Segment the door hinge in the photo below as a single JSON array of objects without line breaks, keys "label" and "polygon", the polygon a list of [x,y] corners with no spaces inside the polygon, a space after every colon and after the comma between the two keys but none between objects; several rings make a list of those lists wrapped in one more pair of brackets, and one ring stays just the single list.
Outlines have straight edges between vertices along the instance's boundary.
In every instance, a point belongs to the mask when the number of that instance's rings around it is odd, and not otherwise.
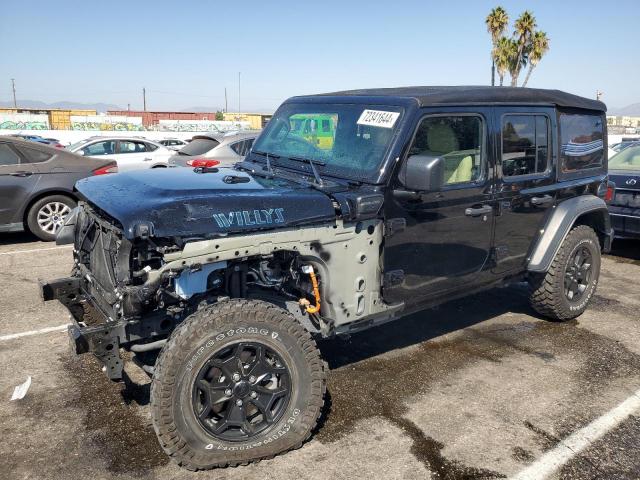
[{"label": "door hinge", "polygon": [[403,283],[404,279],[404,270],[394,270],[388,272],[384,274],[383,281],[383,287],[386,288],[392,287]]},{"label": "door hinge", "polygon": [[393,235],[398,232],[403,231],[406,227],[406,218],[393,218],[385,221],[385,237],[389,237]]}]

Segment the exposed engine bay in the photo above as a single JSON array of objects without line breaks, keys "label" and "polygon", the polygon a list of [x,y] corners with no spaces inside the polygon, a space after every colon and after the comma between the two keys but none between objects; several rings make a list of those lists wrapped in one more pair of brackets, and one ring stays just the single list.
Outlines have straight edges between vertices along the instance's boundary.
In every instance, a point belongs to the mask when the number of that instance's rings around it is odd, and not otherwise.
[{"label": "exposed engine bay", "polygon": [[[383,302],[381,295],[381,262],[382,222],[376,218],[347,225],[339,220],[332,224],[212,238],[135,238],[132,242],[124,236],[117,222],[84,202],[74,213],[74,219],[67,223],[73,233],[75,267],[66,287],[70,292],[65,296],[59,291],[51,294],[67,305],[78,325],[76,352],[93,351],[98,355],[103,346],[106,357],[116,359],[117,347],[154,342],[167,337],[182,320],[202,306],[232,298],[260,298],[279,305],[297,317],[308,330],[325,336],[342,331],[351,331],[368,326],[375,317],[392,317],[396,310]],[[330,275],[330,271],[342,271],[341,275]],[[115,366],[115,376],[120,368]]]}]

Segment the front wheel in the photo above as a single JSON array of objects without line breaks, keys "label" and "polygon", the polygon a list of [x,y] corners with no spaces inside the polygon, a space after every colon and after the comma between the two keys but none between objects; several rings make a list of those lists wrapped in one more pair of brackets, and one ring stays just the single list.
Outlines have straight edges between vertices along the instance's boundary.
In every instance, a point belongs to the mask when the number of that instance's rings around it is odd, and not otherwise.
[{"label": "front wheel", "polygon": [[599,239],[593,229],[585,225],[580,225],[570,231],[553,260],[549,269],[546,273],[534,276],[530,279],[531,291],[530,301],[532,306],[538,313],[555,320],[565,320],[577,317],[583,313],[587,307],[589,301],[595,292],[599,278],[601,259]]},{"label": "front wheel", "polygon": [[309,438],[321,412],[326,388],[325,367],[312,337],[289,313],[269,303],[252,300],[229,300],[202,309],[190,316],[175,331],[158,357],[151,387],[151,411],[154,428],[163,449],[182,466],[191,470],[197,470],[250,463],[298,447]]}]

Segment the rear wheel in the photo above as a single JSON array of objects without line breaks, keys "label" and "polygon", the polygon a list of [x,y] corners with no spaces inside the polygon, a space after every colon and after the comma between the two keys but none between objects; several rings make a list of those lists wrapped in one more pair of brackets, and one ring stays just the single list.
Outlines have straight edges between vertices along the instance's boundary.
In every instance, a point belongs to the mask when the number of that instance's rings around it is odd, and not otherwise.
[{"label": "rear wheel", "polygon": [[157,360],[151,390],[151,407],[154,427],[164,451],[187,469],[196,470],[249,463],[298,447],[309,437],[320,415],[325,391],[325,367],[311,335],[287,312],[264,301],[229,300],[202,309],[190,316],[172,335]]},{"label": "rear wheel", "polygon": [[76,205],[75,201],[69,197],[62,195],[52,195],[41,199],[35,202],[31,207],[27,215],[27,224],[30,231],[39,238],[45,241],[54,241],[57,233],[63,225],[66,218]]},{"label": "rear wheel", "polygon": [[534,276],[529,280],[532,290],[530,299],[533,308],[539,313],[549,318],[557,320],[565,320],[575,318],[583,313],[596,289],[599,278],[601,259],[599,239],[593,229],[585,225],[581,225],[572,229],[565,239],[554,259],[548,271],[544,274]]}]

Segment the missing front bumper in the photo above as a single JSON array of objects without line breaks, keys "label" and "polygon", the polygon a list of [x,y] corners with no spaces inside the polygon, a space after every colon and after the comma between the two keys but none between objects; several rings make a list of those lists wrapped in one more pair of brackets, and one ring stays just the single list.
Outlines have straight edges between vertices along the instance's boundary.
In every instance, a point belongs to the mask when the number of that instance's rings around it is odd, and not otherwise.
[{"label": "missing front bumper", "polygon": [[[108,377],[112,380],[122,380],[123,364],[119,351],[121,338],[125,338],[125,322],[121,321],[117,322],[112,321],[105,315],[101,311],[87,293],[83,291],[79,277],[68,277],[46,282],[40,282],[40,289],[41,295],[44,301],[59,300],[71,313],[72,324],[67,327],[71,352],[77,355],[88,353],[93,353],[102,363]],[[82,316],[87,304],[98,317],[96,324],[86,325],[82,320]]]}]

